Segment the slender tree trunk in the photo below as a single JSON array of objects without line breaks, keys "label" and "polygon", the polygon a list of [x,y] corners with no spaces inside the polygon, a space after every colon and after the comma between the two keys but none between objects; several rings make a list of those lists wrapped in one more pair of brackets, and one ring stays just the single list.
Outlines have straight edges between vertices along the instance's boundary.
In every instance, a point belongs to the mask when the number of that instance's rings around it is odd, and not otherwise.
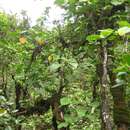
[{"label": "slender tree trunk", "polygon": [[[128,130],[128,125],[130,125],[130,109],[128,108],[128,104],[125,97],[125,86],[121,86],[117,87],[111,88],[111,92],[113,97],[114,104],[113,105],[113,110],[114,122],[117,127],[117,130]],[[110,52],[109,50],[110,55],[113,55],[113,59],[112,57],[109,61],[111,61],[111,63],[109,63],[108,71],[110,79],[111,85],[112,86],[116,85],[116,73],[113,72],[114,67],[115,68],[113,64],[114,64],[115,59],[114,58],[114,52]]]},{"label": "slender tree trunk", "polygon": [[[56,130],[69,130],[69,126],[58,129],[58,124],[57,122],[61,123],[64,122],[64,110],[61,108],[60,103],[60,99],[64,88],[66,83],[65,82],[65,81],[64,66],[63,66],[59,68],[58,71],[58,77],[60,80],[59,85],[59,89],[55,97],[55,98],[51,104],[52,106],[52,110],[53,114],[52,121],[53,128],[51,129]],[[62,62],[62,61],[61,59],[64,51],[64,47],[63,46],[63,50],[62,50],[60,55],[59,64],[63,63]]]},{"label": "slender tree trunk", "polygon": [[[117,126],[117,130],[128,130],[128,124],[130,124],[130,111],[128,107],[128,105],[125,98],[125,90],[124,86],[118,86],[120,87],[111,88],[111,92],[113,97],[114,104],[113,108],[114,122]],[[112,86],[116,84],[115,82],[116,78],[115,74],[114,73],[110,73],[110,78]]]},{"label": "slender tree trunk", "polygon": [[[17,111],[18,110],[20,109],[20,102],[21,90],[21,86],[17,81],[15,84],[15,92],[16,96],[15,101]],[[16,130],[21,130],[21,125],[19,124],[17,125],[16,126]],[[19,116],[16,116],[16,120],[18,117]]]},{"label": "slender tree trunk", "polygon": [[[15,106],[16,110],[19,110],[20,108],[20,104],[21,90],[21,84],[17,81],[16,80],[13,74],[12,77],[13,81],[14,79],[15,85],[15,102],[16,108]],[[21,126],[22,125],[18,124],[15,126],[15,130],[21,130]],[[17,114],[15,118],[16,118],[17,120],[18,116]]]},{"label": "slender tree trunk", "polygon": [[100,53],[101,67],[100,66],[101,70],[100,69],[101,73],[100,78],[101,89],[100,87],[101,102],[101,114],[102,124],[102,128],[100,129],[105,130],[112,130],[112,124],[110,116],[109,100],[109,96],[108,93],[109,91],[107,77],[107,62],[108,58],[107,60],[108,57],[107,52],[107,48],[102,46],[102,44],[100,48]]}]

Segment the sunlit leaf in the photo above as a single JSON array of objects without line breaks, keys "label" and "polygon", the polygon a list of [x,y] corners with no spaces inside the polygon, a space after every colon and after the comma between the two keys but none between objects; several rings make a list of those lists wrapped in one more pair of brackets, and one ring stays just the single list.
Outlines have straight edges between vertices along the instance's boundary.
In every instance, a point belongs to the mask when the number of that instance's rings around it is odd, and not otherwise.
[{"label": "sunlit leaf", "polygon": [[127,72],[118,72],[117,76],[122,76],[127,75]]},{"label": "sunlit leaf", "polygon": [[120,27],[124,27],[125,26],[130,28],[130,23],[129,23],[126,21],[118,21],[118,23]]},{"label": "sunlit leaf", "polygon": [[117,83],[113,86],[111,87],[114,88],[119,87],[125,84],[124,80],[117,79],[116,82]]},{"label": "sunlit leaf", "polygon": [[122,27],[118,29],[118,33],[120,36],[124,36],[125,34],[130,33],[130,28],[128,27]]},{"label": "sunlit leaf", "polygon": [[125,2],[125,0],[112,0],[111,3],[116,6],[117,5],[119,5]]},{"label": "sunlit leaf", "polygon": [[0,109],[0,116],[2,116],[8,112],[4,109],[2,108],[1,108]]},{"label": "sunlit leaf", "polygon": [[106,38],[106,37],[111,35],[113,33],[113,29],[103,29],[105,30],[100,30],[100,37],[102,38]]},{"label": "sunlit leaf", "polygon": [[96,34],[92,35],[87,36],[87,38],[86,38],[89,42],[93,42],[99,40],[100,39],[100,35],[97,35]]},{"label": "sunlit leaf", "polygon": [[53,56],[51,55],[48,56],[48,60],[50,63],[53,59]]}]

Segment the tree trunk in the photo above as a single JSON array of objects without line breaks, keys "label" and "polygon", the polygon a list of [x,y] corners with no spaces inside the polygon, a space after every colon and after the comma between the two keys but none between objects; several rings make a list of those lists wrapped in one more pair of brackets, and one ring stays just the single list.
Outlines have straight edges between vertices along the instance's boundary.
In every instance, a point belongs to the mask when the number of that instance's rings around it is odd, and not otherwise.
[{"label": "tree trunk", "polygon": [[100,57],[101,63],[100,70],[101,68],[100,73],[101,73],[100,78],[100,82],[101,86],[100,90],[101,100],[101,114],[102,124],[102,128],[100,129],[105,130],[112,130],[112,124],[110,116],[109,100],[109,96],[108,93],[109,91],[107,77],[107,59],[108,61],[107,57],[108,59],[107,52],[107,48],[102,46],[101,44],[100,51]]},{"label": "tree trunk", "polygon": [[119,87],[111,89],[112,95],[113,95],[114,105],[113,109],[114,121],[117,126],[117,130],[128,130],[128,124],[130,123],[130,119],[129,115],[130,116],[127,105],[126,100],[125,102],[124,91],[123,86],[120,87],[118,88]]},{"label": "tree trunk", "polygon": [[[114,104],[113,106],[113,110],[114,122],[117,126],[117,130],[128,130],[128,126],[130,123],[130,111],[128,107],[128,105],[125,98],[125,87],[123,86],[117,86],[119,87],[111,88],[111,92],[113,97]],[[113,86],[117,83],[115,82],[116,80],[116,76],[113,72],[109,72],[111,83],[112,87]]]},{"label": "tree trunk", "polygon": [[[61,123],[64,122],[64,110],[61,108],[60,103],[60,99],[63,92],[63,90],[65,86],[66,82],[65,81],[64,66],[63,66],[59,68],[58,71],[58,78],[60,79],[59,88],[59,89],[55,97],[54,98],[53,102],[51,103],[53,116],[52,118],[52,122],[53,128],[51,129],[55,130],[58,130],[58,123],[57,122]],[[63,50],[62,50],[60,55],[59,64],[62,64],[62,60],[61,60],[63,53],[62,51],[64,51],[64,47],[63,45]],[[59,130],[69,130],[69,126],[61,128]]]},{"label": "tree trunk", "polygon": [[[128,103],[126,102],[125,93],[125,86],[121,85],[123,86],[119,86],[117,87],[111,88],[111,92],[113,97],[114,104],[113,105],[113,110],[114,122],[117,127],[117,130],[128,130],[128,125],[130,125],[130,111],[128,107]],[[112,58],[108,61],[111,61],[111,63],[109,63],[108,71],[110,79],[111,85],[112,86],[116,85],[116,73],[113,72],[113,70],[115,67],[113,65],[115,59],[113,58]],[[114,52],[109,52],[111,56],[112,54],[114,58]]]}]

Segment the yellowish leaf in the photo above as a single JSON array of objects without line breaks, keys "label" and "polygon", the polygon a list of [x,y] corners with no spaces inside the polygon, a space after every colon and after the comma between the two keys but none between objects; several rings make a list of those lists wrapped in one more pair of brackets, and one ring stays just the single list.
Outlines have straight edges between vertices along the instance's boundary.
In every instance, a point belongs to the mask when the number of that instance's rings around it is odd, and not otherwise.
[{"label": "yellowish leaf", "polygon": [[48,55],[48,60],[50,63],[53,59],[53,56],[51,55],[49,57]]},{"label": "yellowish leaf", "polygon": [[1,116],[7,113],[7,111],[5,109],[1,108],[0,109],[0,116]]},{"label": "yellowish leaf", "polygon": [[42,40],[37,40],[37,44],[40,45],[44,45],[46,43]]}]

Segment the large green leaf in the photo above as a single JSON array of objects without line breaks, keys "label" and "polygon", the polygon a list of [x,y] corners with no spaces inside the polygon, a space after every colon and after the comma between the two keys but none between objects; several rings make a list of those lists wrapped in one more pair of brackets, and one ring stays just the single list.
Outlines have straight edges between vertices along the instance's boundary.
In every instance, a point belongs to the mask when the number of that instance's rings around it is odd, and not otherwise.
[{"label": "large green leaf", "polygon": [[86,40],[90,41],[88,42],[93,42],[99,40],[100,39],[100,35],[92,34],[94,35],[91,35],[87,36]]},{"label": "large green leaf", "polygon": [[69,114],[65,114],[64,117],[65,122],[69,123],[70,124],[74,123],[77,119],[75,116],[70,116]]},{"label": "large green leaf", "polygon": [[86,113],[86,109],[82,107],[78,107],[80,108],[76,109],[78,116],[79,117],[84,117]]},{"label": "large green leaf", "polygon": [[105,38],[112,34],[114,30],[112,29],[103,29],[105,30],[100,30],[100,36],[101,38]]},{"label": "large green leaf", "polygon": [[124,64],[128,64],[130,67],[130,54],[126,54],[124,55],[123,55],[122,59]]},{"label": "large green leaf", "polygon": [[111,3],[116,6],[121,4],[125,2],[125,0],[112,0]]},{"label": "large green leaf", "polygon": [[117,79],[116,82],[117,83],[113,86],[111,87],[113,88],[120,87],[125,84],[125,81],[123,80]]},{"label": "large green leaf", "polygon": [[127,72],[118,72],[117,76],[120,76],[118,77],[123,76],[127,75]]},{"label": "large green leaf", "polygon": [[126,26],[124,27],[122,27],[117,30],[119,31],[117,31],[120,36],[124,36],[126,34],[130,33],[130,28]]},{"label": "large green leaf", "polygon": [[61,65],[58,63],[54,63],[50,65],[50,71],[53,72],[57,70]]},{"label": "large green leaf", "polygon": [[62,106],[71,104],[72,102],[72,100],[68,97],[63,97],[65,98],[61,98],[60,101],[60,102]]},{"label": "large green leaf", "polygon": [[118,23],[120,27],[124,27],[125,26],[130,28],[130,23],[129,23],[126,21],[119,21],[116,23]]}]

